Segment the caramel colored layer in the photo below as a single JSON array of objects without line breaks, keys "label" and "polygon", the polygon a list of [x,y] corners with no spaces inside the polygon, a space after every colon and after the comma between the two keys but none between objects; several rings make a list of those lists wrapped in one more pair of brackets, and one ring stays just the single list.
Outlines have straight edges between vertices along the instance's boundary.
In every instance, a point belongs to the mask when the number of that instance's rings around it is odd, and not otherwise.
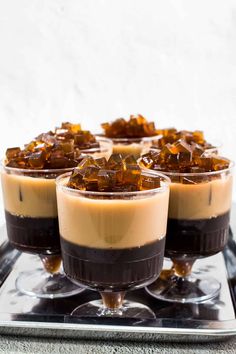
[{"label": "caramel colored layer", "polygon": [[35,178],[26,176],[9,174],[3,172],[1,177],[2,181],[3,198],[4,200],[5,210],[14,215],[20,216],[35,217],[57,217],[56,188],[54,179]]},{"label": "caramel colored layer", "polygon": [[170,188],[169,214],[169,218],[174,219],[192,220],[199,219],[205,219],[215,217],[223,214],[229,211],[231,206],[232,185],[233,179],[231,175],[230,175],[220,179],[216,179],[209,182],[196,184],[191,184],[171,183]]},{"label": "caramel colored layer", "polygon": [[166,233],[168,202],[169,193],[168,190],[161,193],[157,193],[150,196],[141,197],[140,199],[109,199],[93,199],[71,194],[58,188],[57,195],[60,233],[64,239],[77,245],[95,248],[111,248],[118,249],[135,247],[139,247],[164,237]]},{"label": "caramel colored layer", "polygon": [[143,146],[141,143],[137,143],[127,144],[118,143],[113,145],[113,153],[120,154],[123,156],[126,156],[130,154],[136,156],[134,157],[139,157],[143,151]]}]

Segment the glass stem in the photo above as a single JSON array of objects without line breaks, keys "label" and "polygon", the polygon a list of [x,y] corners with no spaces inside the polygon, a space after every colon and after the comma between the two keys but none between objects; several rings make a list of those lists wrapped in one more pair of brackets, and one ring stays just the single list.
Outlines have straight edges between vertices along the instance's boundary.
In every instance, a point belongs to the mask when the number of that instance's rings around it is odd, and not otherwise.
[{"label": "glass stem", "polygon": [[52,275],[59,272],[59,271],[61,264],[61,255],[39,255],[40,258],[43,264],[45,271],[51,274]]},{"label": "glass stem", "polygon": [[173,265],[172,270],[173,268],[174,274],[175,276],[183,278],[188,277],[191,273],[193,265],[196,259],[188,259],[184,260],[176,259],[172,259]]}]

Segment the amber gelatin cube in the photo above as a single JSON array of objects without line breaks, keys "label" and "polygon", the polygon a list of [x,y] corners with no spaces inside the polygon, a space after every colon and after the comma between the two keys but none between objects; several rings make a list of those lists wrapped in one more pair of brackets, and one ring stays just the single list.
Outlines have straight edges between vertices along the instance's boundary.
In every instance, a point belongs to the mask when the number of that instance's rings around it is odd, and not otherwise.
[{"label": "amber gelatin cube", "polygon": [[137,161],[133,155],[129,155],[125,157],[124,160],[125,164],[128,165],[138,166],[138,165]]},{"label": "amber gelatin cube", "polygon": [[100,170],[97,177],[98,179],[98,190],[101,191],[113,191],[117,181],[117,172],[112,170]]},{"label": "amber gelatin cube", "polygon": [[49,162],[50,164],[50,168],[54,169],[67,168],[68,166],[68,159],[66,157],[54,158],[56,157],[51,157],[50,161]]},{"label": "amber gelatin cube", "polygon": [[8,160],[11,159],[15,158],[13,157],[17,157],[17,156],[20,152],[21,151],[20,147],[15,147],[13,148],[8,148],[6,151],[6,156]]},{"label": "amber gelatin cube", "polygon": [[182,140],[181,140],[176,143],[175,142],[175,146],[178,152],[178,158],[179,162],[181,165],[185,164],[189,165],[189,161],[190,163],[192,160],[192,150],[189,144]]},{"label": "amber gelatin cube", "polygon": [[75,168],[71,175],[69,180],[68,185],[71,188],[76,188],[84,190],[85,188],[85,184],[83,179],[85,175],[86,171],[86,169],[79,169]]},{"label": "amber gelatin cube", "polygon": [[27,164],[28,159],[25,157],[17,157],[13,159],[12,159],[8,162],[6,164],[7,167],[18,168],[25,168],[25,167]]},{"label": "amber gelatin cube", "polygon": [[170,127],[171,128],[162,129],[158,129],[157,132],[158,135],[163,135],[165,137],[173,134],[177,132],[177,129]]},{"label": "amber gelatin cube", "polygon": [[195,160],[197,163],[197,165],[205,170],[205,172],[211,171],[212,169],[213,160],[212,157],[200,156],[202,157],[200,157]]},{"label": "amber gelatin cube", "polygon": [[227,169],[229,167],[230,163],[231,162],[227,159],[223,158],[219,156],[215,156],[212,158],[213,170],[215,171],[224,170],[222,169]]},{"label": "amber gelatin cube", "polygon": [[100,169],[97,167],[95,166],[91,166],[86,168],[86,172],[84,177],[84,181],[86,186],[91,183],[93,184],[96,183],[97,185],[98,177],[98,173]]},{"label": "amber gelatin cube", "polygon": [[204,144],[205,140],[204,137],[204,133],[201,131],[194,131],[193,134],[194,141],[195,141],[199,144]]},{"label": "amber gelatin cube", "polygon": [[77,168],[79,169],[83,169],[90,166],[96,166],[96,162],[95,161],[91,156],[89,156],[85,157],[78,165]]},{"label": "amber gelatin cube", "polygon": [[160,179],[155,177],[145,176],[146,175],[141,175],[140,178],[140,189],[142,190],[146,190],[150,189],[159,188],[160,186]]},{"label": "amber gelatin cube", "polygon": [[138,167],[132,166],[128,166],[128,167],[123,173],[123,183],[128,184],[137,184],[139,180],[141,173],[141,169]]},{"label": "amber gelatin cube", "polygon": [[25,145],[25,149],[26,151],[30,151],[33,152],[36,146],[36,142],[35,141],[31,141],[29,144]]},{"label": "amber gelatin cube", "polygon": [[81,132],[81,134],[76,134],[74,137],[74,141],[75,145],[81,146],[82,145],[86,143],[86,139],[85,134],[84,136]]},{"label": "amber gelatin cube", "polygon": [[46,155],[44,151],[40,151],[31,154],[28,159],[29,163],[30,166],[34,168],[39,168],[39,169],[44,167],[44,164],[46,159]]},{"label": "amber gelatin cube", "polygon": [[143,155],[141,160],[140,161],[140,165],[147,168],[152,168],[153,164],[153,159],[147,154],[145,155]]},{"label": "amber gelatin cube", "polygon": [[75,140],[71,139],[67,141],[62,141],[60,144],[61,147],[64,152],[64,153],[68,154],[66,153],[73,153],[74,149],[74,141]]},{"label": "amber gelatin cube", "polygon": [[204,151],[205,151],[200,145],[195,143],[191,143],[191,144],[193,151],[193,155],[194,157],[197,156],[201,157],[199,156],[203,155]]},{"label": "amber gelatin cube", "polygon": [[81,131],[81,125],[79,124],[74,124],[67,122],[63,122],[61,125],[62,130],[63,129],[66,129],[72,132],[73,133],[77,133],[77,132]]},{"label": "amber gelatin cube", "polygon": [[123,169],[124,163],[122,157],[122,155],[118,154],[112,154],[108,160],[107,164],[108,168],[116,170],[121,169]]},{"label": "amber gelatin cube", "polygon": [[105,157],[103,157],[95,159],[95,162],[97,166],[101,169],[105,169],[106,167],[107,161]]}]

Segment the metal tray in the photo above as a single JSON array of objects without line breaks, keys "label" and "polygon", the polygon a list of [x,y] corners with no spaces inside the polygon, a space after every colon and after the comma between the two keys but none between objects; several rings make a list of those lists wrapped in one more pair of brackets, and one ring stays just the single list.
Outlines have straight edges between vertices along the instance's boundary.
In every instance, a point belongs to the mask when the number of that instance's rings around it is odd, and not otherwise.
[{"label": "metal tray", "polygon": [[[233,235],[231,231],[229,242],[223,254],[219,254],[196,262],[194,272],[204,269],[205,272],[221,281],[222,286],[220,295],[216,298],[203,304],[175,304],[159,301],[148,295],[144,289],[127,293],[127,298],[139,301],[149,306],[156,314],[156,320],[141,320],[89,318],[77,318],[70,315],[71,311],[80,304],[91,300],[98,299],[99,295],[95,292],[86,290],[80,294],[68,298],[52,300],[41,300],[20,294],[15,287],[15,281],[20,271],[39,267],[40,263],[35,256],[27,255],[12,249],[7,240],[0,246],[0,334],[12,334],[32,336],[71,338],[85,338],[90,339],[156,341],[196,342],[224,340],[236,334],[236,244],[233,239]],[[0,240],[4,238],[5,229],[0,230]]]}]

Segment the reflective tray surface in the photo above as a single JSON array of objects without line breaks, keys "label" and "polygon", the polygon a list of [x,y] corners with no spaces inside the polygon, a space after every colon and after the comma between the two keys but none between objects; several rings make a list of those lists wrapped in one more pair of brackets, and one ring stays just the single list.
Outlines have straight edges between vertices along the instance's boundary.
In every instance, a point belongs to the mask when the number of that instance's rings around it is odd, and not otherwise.
[{"label": "reflective tray surface", "polygon": [[[113,339],[120,340],[163,341],[194,342],[224,340],[236,334],[236,245],[231,231],[229,242],[224,254],[220,254],[197,261],[193,269],[196,274],[200,269],[221,281],[221,291],[218,297],[203,304],[177,304],[159,301],[151,297],[143,289],[127,293],[127,298],[140,302],[149,306],[156,314],[156,320],[101,318],[81,318],[70,316],[71,311],[80,304],[100,298],[98,293],[86,290],[77,295],[62,299],[46,300],[33,298],[20,294],[15,287],[15,280],[21,271],[40,268],[41,264],[37,257],[20,253],[12,248],[5,240],[0,247],[0,333],[37,336],[45,336],[65,338]],[[4,238],[5,228],[2,226],[0,240]]]}]

